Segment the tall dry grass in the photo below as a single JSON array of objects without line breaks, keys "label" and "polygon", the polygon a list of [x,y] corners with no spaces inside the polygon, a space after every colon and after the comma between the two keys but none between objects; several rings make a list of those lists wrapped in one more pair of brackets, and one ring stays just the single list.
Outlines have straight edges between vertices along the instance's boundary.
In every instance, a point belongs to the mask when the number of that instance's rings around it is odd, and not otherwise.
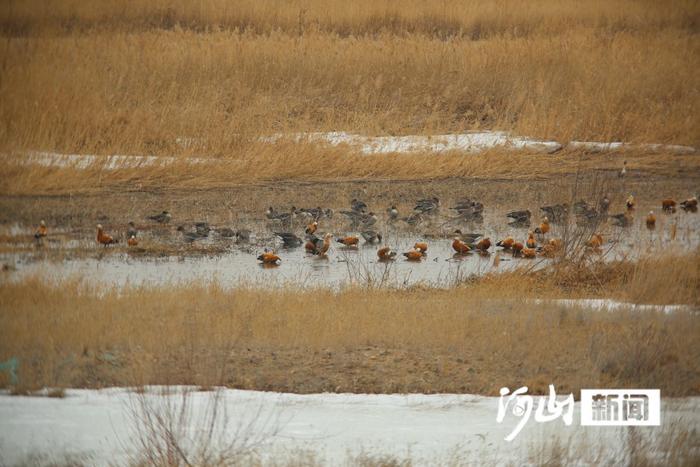
[{"label": "tall dry grass", "polygon": [[130,1],[120,0],[102,0],[89,3],[63,0],[41,1],[37,0],[13,1],[8,0],[0,13],[2,32],[7,35],[66,34],[94,29],[107,30],[139,31],[145,29],[170,29],[176,26],[202,32],[219,29],[249,31],[264,35],[278,30],[290,34],[302,34],[310,31],[359,36],[389,32],[393,34],[421,34],[443,38],[464,37],[477,40],[498,35],[524,36],[561,33],[573,27],[586,27],[612,31],[632,30],[652,31],[664,28],[691,29],[697,26],[697,5],[691,0],[676,0],[669,2],[618,0],[614,1],[588,0],[584,4],[571,0],[549,0],[529,3],[507,0],[484,2],[473,0],[444,0],[438,3],[409,0],[398,2],[387,0],[345,2],[341,0],[301,0],[290,2],[244,0],[233,3],[223,0],[205,0],[194,3],[183,0]]},{"label": "tall dry grass", "polygon": [[[408,381],[419,367],[435,385],[421,390],[465,391],[495,393],[503,385],[526,384],[535,391],[544,391],[552,381],[558,388],[576,390],[582,387],[659,387],[667,395],[697,394],[700,389],[698,374],[700,322],[694,312],[679,311],[671,314],[649,311],[621,312],[588,311],[550,303],[526,302],[527,298],[575,297],[589,295],[644,300],[653,293],[652,301],[698,305],[699,276],[697,252],[687,257],[641,263],[622,275],[618,266],[581,274],[578,279],[519,273],[491,276],[447,290],[422,289],[396,290],[355,288],[340,292],[249,289],[225,290],[215,285],[193,284],[187,287],[133,287],[120,290],[102,290],[69,281],[54,286],[34,280],[0,285],[0,358],[19,357],[21,383],[28,387],[148,384],[228,384],[239,387],[299,391],[309,387],[303,379],[317,368],[347,388],[370,392],[388,390],[404,392],[413,387]],[[379,361],[374,348],[392,350],[384,379],[374,382]],[[327,358],[360,349],[361,360],[333,366]]]},{"label": "tall dry grass", "polygon": [[[292,2],[242,2],[232,6],[213,0],[194,4],[187,2],[11,2],[1,9],[4,36],[0,49],[0,150],[40,149],[84,153],[187,154],[196,153],[238,159],[257,151],[251,142],[261,135],[290,131],[346,130],[380,134],[430,133],[476,129],[502,129],[542,138],[699,144],[696,112],[700,99],[694,83],[700,59],[696,30],[698,3],[679,1],[668,7],[654,2],[544,2],[533,4],[506,2],[406,2]],[[176,140],[193,137],[198,144],[183,147]]]}]

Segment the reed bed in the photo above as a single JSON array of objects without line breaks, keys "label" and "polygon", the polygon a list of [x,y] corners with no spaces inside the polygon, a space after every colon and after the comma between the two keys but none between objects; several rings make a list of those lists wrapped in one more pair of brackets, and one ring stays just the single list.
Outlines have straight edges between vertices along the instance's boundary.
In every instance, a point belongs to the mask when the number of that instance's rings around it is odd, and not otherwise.
[{"label": "reed bed", "polygon": [[[564,141],[585,140],[699,144],[696,110],[700,104],[699,90],[692,85],[700,62],[697,34],[698,5],[694,2],[675,2],[669,7],[650,2],[543,2],[535,5],[509,2],[457,2],[427,3],[363,2],[347,5],[343,2],[240,2],[235,7],[214,0],[196,3],[128,2],[107,1],[85,4],[65,1],[8,3],[2,11],[4,37],[0,49],[0,151],[48,150],[71,153],[114,154],[203,155],[229,159],[254,158],[259,137],[283,132],[343,130],[371,134],[428,134],[483,129],[508,130],[520,135]],[[284,164],[297,158],[293,148],[279,148],[278,160]],[[340,173],[347,164],[338,159],[333,169]]]}]

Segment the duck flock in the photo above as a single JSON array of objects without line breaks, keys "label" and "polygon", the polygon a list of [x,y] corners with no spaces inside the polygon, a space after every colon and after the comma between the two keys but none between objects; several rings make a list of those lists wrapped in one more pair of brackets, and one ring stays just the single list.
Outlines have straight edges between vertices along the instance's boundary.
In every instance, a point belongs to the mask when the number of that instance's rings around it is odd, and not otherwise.
[{"label": "duck flock", "polygon": [[[274,231],[285,248],[297,248],[303,246],[309,255],[326,256],[330,249],[333,233],[320,233],[319,228],[324,219],[330,219],[333,215],[332,209],[298,209],[294,206],[288,211],[278,211],[271,207],[266,212],[266,218],[289,227],[298,218],[309,220],[303,238],[291,231]],[[539,256],[552,257],[561,250],[563,243],[560,238],[548,238],[552,223],[567,223],[571,211],[568,203],[539,207],[543,214],[537,226],[528,232],[527,240],[520,242],[511,235],[495,243],[495,247],[511,252],[514,257],[533,258]],[[365,244],[378,244],[377,256],[380,261],[393,261],[399,254],[391,246],[382,245],[383,235],[374,229],[379,217],[362,200],[352,199],[349,210],[341,210],[340,214],[347,217],[351,231],[360,231],[360,236],[352,235],[336,237],[336,242],[348,248],[357,248],[363,238]],[[595,207],[582,200],[573,204],[573,212],[579,224],[596,226],[609,219],[616,226],[627,227],[631,225],[636,202],[631,194],[626,200],[624,213],[609,214],[610,201],[607,196],[601,199]],[[419,224],[438,212],[441,203],[437,197],[419,199],[409,215],[402,218],[395,204],[386,209],[386,222],[390,224],[400,221],[413,226]],[[466,255],[475,252],[487,255],[493,245],[490,238],[478,233],[466,233],[455,229],[452,245],[455,255]],[[448,209],[457,213],[453,219],[479,223],[483,220],[483,203],[465,198]],[[527,209],[506,212],[509,227],[527,228],[532,226],[532,212]],[[673,199],[663,199],[661,204],[663,212],[674,213],[679,205],[684,212],[697,212],[697,196],[676,203]],[[421,261],[426,255],[429,243],[419,240],[411,250],[400,253],[409,261]],[[264,264],[279,264],[283,259],[273,250],[265,250],[257,259]],[[593,233],[586,243],[587,247],[597,251],[602,247],[604,241],[601,233]],[[655,228],[656,218],[652,210],[646,218],[646,225],[650,230]]]},{"label": "duck flock", "polygon": [[[549,237],[551,225],[567,223],[572,211],[577,223],[596,227],[609,220],[614,226],[627,227],[633,224],[636,201],[631,194],[626,200],[624,212],[609,215],[610,200],[606,195],[594,206],[582,200],[574,203],[571,210],[568,204],[558,204],[540,207],[542,215],[535,228],[530,230],[525,241],[518,241],[512,236],[508,236],[492,244],[491,239],[479,233],[467,233],[455,229],[451,245],[456,255],[466,255],[475,252],[487,255],[492,246],[511,252],[514,257],[533,258],[538,256],[552,257],[560,251],[563,245],[560,238]],[[309,256],[325,257],[329,254],[334,234],[320,230],[323,224],[334,217],[334,210],[322,207],[280,210],[269,207],[265,212],[265,216],[275,227],[273,233],[285,249],[304,248]],[[377,246],[377,258],[381,261],[394,261],[399,253],[390,246],[382,243],[384,238],[376,228],[379,218],[375,212],[370,210],[366,202],[353,198],[347,210],[340,210],[339,214],[347,219],[349,230],[361,234],[336,236],[334,240],[345,248],[358,248],[361,243]],[[418,199],[410,213],[402,217],[395,204],[386,209],[385,222],[388,226],[402,221],[409,226],[416,226],[437,215],[441,207],[438,197]],[[212,229],[207,222],[195,222],[193,231],[181,225],[176,229],[182,236],[183,241],[190,243],[207,238],[213,230],[222,238],[234,239],[238,242],[247,242],[252,234],[248,229],[235,230],[228,228]],[[484,204],[470,199],[462,199],[448,209],[455,214],[451,219],[480,224],[483,220]],[[661,210],[666,213],[675,213],[678,208],[687,213],[695,213],[698,209],[697,195],[678,203],[670,198],[661,200]],[[532,224],[532,212],[528,209],[507,212],[508,226],[515,228],[530,228]],[[422,261],[428,250],[428,242],[418,240],[410,250],[400,253],[408,261]],[[265,265],[278,265],[283,260],[274,248],[266,249],[256,258]],[[98,223],[96,242],[106,247],[118,243],[118,239],[108,233]],[[126,231],[126,242],[129,247],[136,247],[139,243],[139,232],[134,222],[129,222]],[[173,218],[167,210],[147,217],[147,221],[158,224],[169,224]],[[600,233],[593,233],[586,243],[587,248],[599,251],[605,241]],[[48,234],[48,227],[42,219],[33,236],[40,245]],[[652,231],[656,226],[656,215],[650,210],[645,219],[646,227]],[[294,232],[293,225],[305,226],[302,236]]]},{"label": "duck flock", "polygon": [[[605,196],[594,206],[582,200],[573,204],[572,209],[567,203],[539,207],[542,216],[534,229],[529,230],[527,238],[523,241],[518,241],[512,236],[508,236],[492,244],[491,238],[478,233],[468,233],[455,229],[451,245],[456,255],[467,255],[473,253],[488,254],[492,247],[510,252],[515,257],[529,258],[555,256],[563,247],[561,238],[550,237],[551,224],[567,223],[573,211],[577,223],[596,227],[609,219],[613,225],[624,227],[632,226],[636,202],[631,194],[626,200],[624,212],[609,215],[610,199]],[[321,226],[335,216],[331,208],[293,208],[279,211],[269,206],[264,215],[273,224],[273,233],[285,249],[304,248],[309,256],[328,257],[335,234],[322,231]],[[394,261],[399,255],[395,249],[383,243],[384,237],[376,228],[379,217],[364,201],[352,199],[348,210],[340,210],[339,214],[347,219],[349,230],[361,234],[336,236],[334,240],[344,248],[358,248],[361,243],[377,246],[377,257],[379,261],[386,262]],[[395,204],[386,209],[385,221],[387,225],[403,222],[410,226],[416,226],[437,215],[442,206],[437,196],[418,200],[410,213],[402,217]],[[252,234],[248,229],[235,230],[228,228],[212,229],[207,222],[196,222],[193,230],[180,226],[176,229],[182,236],[184,242],[191,243],[208,237],[213,230],[223,238],[234,239],[238,242],[247,242]],[[455,214],[450,219],[478,223],[483,221],[484,204],[474,200],[462,199],[448,209]],[[671,198],[660,201],[662,212],[675,213],[678,208],[689,213],[697,213],[698,205],[697,195],[678,203]],[[532,224],[532,212],[528,209],[507,212],[508,226],[515,228],[530,228]],[[417,241],[412,248],[401,253],[405,260],[418,262],[425,258],[429,245],[424,241]],[[275,249],[266,249],[256,259],[264,265],[279,265],[283,259]],[[96,242],[105,247],[118,243],[118,239],[106,232],[101,224],[96,227]],[[129,247],[139,246],[139,231],[133,222],[129,222],[126,231],[126,242]],[[173,218],[169,212],[165,211],[146,217],[147,221],[158,224],[169,224]],[[598,251],[604,243],[601,233],[593,233],[586,243],[586,247]],[[48,234],[48,227],[43,219],[36,229],[34,237],[40,245]],[[651,230],[655,228],[656,216],[651,210],[645,218],[646,227]],[[294,224],[305,226],[303,234],[298,235],[293,229]]]}]

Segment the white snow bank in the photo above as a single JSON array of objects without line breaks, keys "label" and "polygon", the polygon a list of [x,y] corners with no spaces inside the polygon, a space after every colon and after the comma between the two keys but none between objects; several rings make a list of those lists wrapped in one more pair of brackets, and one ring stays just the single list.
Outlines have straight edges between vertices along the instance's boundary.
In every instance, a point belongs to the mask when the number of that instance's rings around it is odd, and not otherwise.
[{"label": "white snow bank", "polygon": [[532,150],[538,152],[552,153],[561,149],[562,145],[553,141],[539,141],[510,135],[506,132],[473,132],[461,134],[451,134],[427,136],[419,135],[395,136],[366,136],[342,132],[282,134],[274,135],[262,140],[272,142],[286,138],[297,141],[324,142],[334,146],[345,144],[358,147],[361,152],[367,154],[426,152],[433,152],[437,153],[449,151],[479,152],[497,147]]},{"label": "white snow bank", "polygon": [[[498,398],[469,395],[398,395],[320,394],[302,395],[232,390],[220,390],[220,407],[228,416],[229,424],[220,426],[221,432],[217,442],[226,443],[231,436],[261,441],[258,451],[263,459],[284,458],[300,450],[310,451],[327,464],[335,465],[358,453],[390,455],[400,459],[411,458],[415,465],[437,465],[455,458],[461,463],[523,464],[523,455],[558,439],[571,440],[573,446],[596,453],[605,450],[607,459],[621,459],[624,454],[624,433],[616,427],[581,427],[578,403],[572,425],[567,427],[560,419],[544,424],[537,424],[532,420],[512,443],[503,440],[514,428],[519,419],[507,417],[503,424],[496,423]],[[54,456],[69,453],[90,455],[90,465],[126,464],[136,450],[134,425],[129,407],[138,406],[138,396],[123,389],[68,390],[66,398],[24,397],[0,396],[0,462],[12,464],[32,453],[50,453]],[[662,427],[644,429],[641,436],[658,437],[666,425],[682,420],[691,427],[700,423],[700,398],[662,400]],[[189,395],[188,406],[192,409],[185,425],[193,438],[202,434],[215,392],[194,392]],[[152,396],[146,398],[154,405],[181,400],[178,396]],[[585,457],[576,460],[585,463]]]},{"label": "white snow bank", "polygon": [[695,152],[695,148],[689,146],[657,144],[635,144],[620,142],[590,142],[574,141],[563,143],[518,136],[501,131],[483,131],[458,134],[389,136],[367,136],[344,132],[323,132],[279,134],[261,138],[262,141],[273,142],[286,138],[295,141],[322,142],[335,146],[343,144],[358,148],[364,154],[427,152],[439,153],[449,151],[460,151],[470,153],[476,153],[495,148],[501,148],[548,153],[554,153],[564,148],[571,149],[581,149],[593,152],[636,150],[652,152],[669,152],[675,154],[691,154]]},{"label": "white snow bank", "polygon": [[[377,154],[426,152],[438,154],[449,151],[454,151],[472,154],[495,148],[522,150],[551,154],[564,148],[600,152],[638,150],[649,152],[668,152],[674,154],[692,154],[696,152],[695,148],[689,146],[657,144],[635,144],[620,142],[590,142],[574,141],[563,143],[517,136],[501,131],[484,131],[458,134],[389,136],[367,136],[345,132],[320,132],[279,134],[258,138],[262,142],[273,143],[284,139],[292,141],[328,144],[332,146],[346,145],[368,155]],[[21,162],[27,164],[35,164],[51,167],[62,167],[73,166],[84,169],[94,163],[102,163],[105,170],[124,168],[146,167],[155,165],[166,166],[181,160],[191,164],[216,163],[217,159],[202,157],[191,157],[180,159],[174,157],[146,155],[88,155],[33,151],[20,157]],[[188,149],[197,145],[202,151],[205,146],[201,139],[193,138],[176,138],[176,143]]]},{"label": "white snow bank", "polygon": [[561,305],[567,307],[572,307],[584,308],[588,310],[626,311],[658,311],[666,313],[689,311],[694,311],[693,307],[687,305],[677,304],[658,305],[646,304],[637,304],[609,299],[563,299],[545,300],[540,299],[533,301],[536,303],[552,304]]}]

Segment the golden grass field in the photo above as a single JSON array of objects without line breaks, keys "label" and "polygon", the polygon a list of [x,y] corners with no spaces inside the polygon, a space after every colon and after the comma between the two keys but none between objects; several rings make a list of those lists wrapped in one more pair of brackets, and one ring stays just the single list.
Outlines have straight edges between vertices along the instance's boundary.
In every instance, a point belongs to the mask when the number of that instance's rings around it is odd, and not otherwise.
[{"label": "golden grass field", "polygon": [[550,381],[557,381],[557,390],[576,392],[582,387],[659,387],[666,396],[696,395],[700,390],[697,367],[700,350],[697,337],[700,327],[694,311],[660,312],[606,312],[529,302],[524,299],[600,296],[640,303],[681,303],[696,307],[700,302],[700,263],[697,254],[650,259],[635,263],[624,262],[551,272],[495,274],[445,290],[417,288],[403,290],[352,288],[343,291],[246,288],[227,290],[215,285],[193,284],[186,288],[144,286],[110,290],[99,289],[74,281],[52,285],[33,279],[0,287],[0,327],[3,331],[0,354],[21,358],[23,388],[164,384],[226,385],[241,388],[303,392],[466,392],[496,395],[499,387],[527,385],[531,391],[545,392]]},{"label": "golden grass field", "polygon": [[[698,3],[687,0],[668,3],[619,1],[559,2],[415,2],[365,1],[348,4],[340,1],[264,2],[226,2],[211,0],[191,4],[187,2],[6,2],[1,10],[0,148],[4,151],[47,150],[71,153],[185,155],[202,152],[211,157],[244,161],[240,171],[274,172],[266,167],[298,165],[283,171],[285,178],[308,172],[315,156],[302,148],[278,147],[260,157],[255,138],[280,132],[342,130],[376,134],[425,134],[482,129],[509,130],[521,135],[548,139],[677,143],[697,146],[700,142],[696,110],[700,97],[694,83],[700,63],[697,35]],[[324,178],[346,173],[346,163],[334,159],[313,169]],[[186,148],[176,144],[176,138],[196,138],[198,144]],[[403,160],[396,160],[392,167],[401,176]],[[371,170],[350,169],[350,173],[373,174]],[[454,161],[441,174],[452,175]]]},{"label": "golden grass field", "polygon": [[[0,14],[0,223],[33,227],[40,220],[90,238],[99,215],[113,232],[129,221],[168,208],[185,221],[229,222],[235,209],[254,219],[267,206],[345,205],[356,195],[383,208],[398,200],[404,210],[418,197],[438,195],[445,201],[474,195],[490,208],[509,209],[575,200],[579,178],[608,185],[617,211],[631,189],[641,202],[656,206],[666,195],[682,200],[697,193],[700,165],[697,154],[635,150],[597,153],[566,149],[553,155],[497,149],[479,153],[361,155],[351,149],[280,140],[273,144],[259,140],[278,133],[344,131],[369,135],[430,135],[494,129],[552,141],[616,141],[700,146],[699,32],[700,4],[695,1],[463,1],[311,0],[290,2],[202,0],[198,1],[3,1]],[[526,384],[540,393],[554,380],[563,393],[585,387],[660,387],[666,396],[698,395],[699,327],[696,313],[606,313],[519,302],[523,299],[601,297],[644,303],[700,305],[698,251],[681,255],[661,254],[643,261],[598,265],[573,263],[554,271],[494,275],[448,289],[310,291],[249,289],[233,290],[197,283],[187,288],[145,286],[101,291],[73,281],[54,285],[31,279],[16,283],[0,281],[0,360],[15,355],[22,361],[22,388],[176,383],[307,392],[471,392],[494,395],[500,386]],[[174,156],[175,164],[108,170],[99,161],[86,168],[25,165],[21,160],[30,151],[107,155],[112,154]],[[626,159],[629,163],[629,178],[619,182],[615,176]],[[207,164],[188,164],[189,157],[211,159]]]}]

